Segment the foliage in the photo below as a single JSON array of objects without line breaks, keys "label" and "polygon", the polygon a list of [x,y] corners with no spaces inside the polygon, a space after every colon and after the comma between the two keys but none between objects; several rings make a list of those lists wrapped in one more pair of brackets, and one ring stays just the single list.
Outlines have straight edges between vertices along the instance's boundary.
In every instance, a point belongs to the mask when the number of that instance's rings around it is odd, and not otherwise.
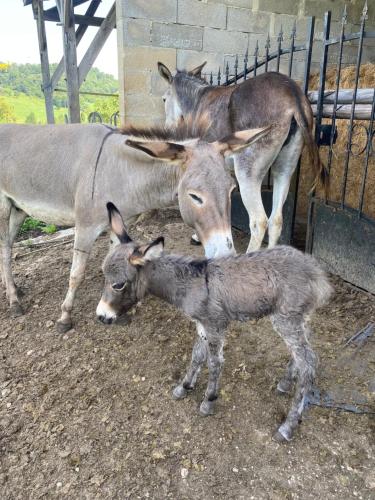
[{"label": "foliage", "polygon": [[24,233],[31,231],[40,231],[47,234],[52,234],[56,232],[57,231],[57,227],[53,224],[46,224],[39,220],[35,219],[31,217],[27,217],[21,227],[20,232],[21,234]]},{"label": "foliage", "polygon": [[[39,64],[10,64],[0,63],[0,99],[4,102],[0,108],[0,122],[37,123],[46,123],[46,118],[44,100],[41,88],[41,72]],[[93,111],[98,111],[103,117],[105,121],[109,121],[111,115],[118,110],[118,97],[109,97],[80,94],[80,102],[83,121],[87,121],[88,115]],[[101,93],[118,93],[118,81],[111,75],[106,74],[93,67],[88,74],[86,80],[81,87],[81,91]],[[67,112],[67,98],[65,92],[55,91],[53,97],[56,123],[64,123]],[[62,79],[57,88],[66,89],[65,80]],[[51,65],[52,74],[57,65]],[[4,110],[6,103],[8,107]]]}]

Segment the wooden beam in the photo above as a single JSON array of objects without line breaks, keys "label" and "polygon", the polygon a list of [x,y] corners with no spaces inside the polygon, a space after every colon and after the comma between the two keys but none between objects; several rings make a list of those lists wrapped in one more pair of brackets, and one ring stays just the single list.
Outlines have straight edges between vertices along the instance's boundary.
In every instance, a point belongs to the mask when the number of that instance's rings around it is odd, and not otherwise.
[{"label": "wooden beam", "polygon": [[78,74],[79,86],[83,83],[88,73],[109,36],[111,32],[115,26],[116,22],[116,7],[114,2],[107,16],[100,27],[86,52],[82,59],[78,69]]},{"label": "wooden beam", "polygon": [[[372,104],[373,100],[374,93],[375,89],[358,89],[356,97],[356,103],[361,104]],[[352,89],[347,89],[343,90],[339,90],[337,104],[351,104],[353,100],[353,95],[354,93]],[[333,104],[335,100],[335,90],[325,90],[323,98],[323,104]],[[308,93],[308,97],[311,104],[316,104],[318,96],[318,91],[312,91]]]},{"label": "wooden beam", "polygon": [[[58,64],[52,76],[51,80],[51,84],[52,90],[55,90],[58,84],[58,83],[64,72],[64,58],[62,58]],[[101,0],[92,0],[85,14],[87,16],[91,16],[95,13],[101,2]],[[76,46],[78,46],[88,27],[88,25],[80,25],[76,31]]]},{"label": "wooden beam", "polygon": [[53,96],[53,91],[51,83],[49,64],[47,40],[43,15],[43,0],[33,0],[32,7],[37,26],[38,38],[42,77],[42,89],[44,96],[47,121],[49,123],[54,123]]},{"label": "wooden beam", "polygon": [[[354,119],[359,120],[371,120],[372,105],[357,104],[355,108]],[[336,119],[350,119],[351,115],[352,105],[339,105],[336,109]],[[331,118],[333,115],[333,111],[334,105],[325,104],[323,105],[322,116],[324,118]],[[315,117],[317,113],[317,107],[314,103],[312,107],[314,115]]]},{"label": "wooden beam", "polygon": [[69,119],[70,123],[80,123],[79,87],[78,75],[75,28],[73,18],[74,14],[73,5],[71,0],[63,0],[63,5],[60,0],[60,10],[63,22],[63,43],[64,49],[65,71],[67,87],[68,105]]}]

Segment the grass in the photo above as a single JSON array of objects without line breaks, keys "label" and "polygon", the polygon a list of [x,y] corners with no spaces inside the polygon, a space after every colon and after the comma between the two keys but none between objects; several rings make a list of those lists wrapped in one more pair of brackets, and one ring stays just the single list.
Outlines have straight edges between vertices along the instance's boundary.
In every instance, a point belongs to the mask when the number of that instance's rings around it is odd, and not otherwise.
[{"label": "grass", "polygon": [[56,232],[57,231],[57,227],[53,224],[46,224],[41,221],[38,220],[30,217],[27,217],[21,227],[20,232],[22,234],[32,231],[39,231],[46,234],[52,234]]},{"label": "grass", "polygon": [[[29,96],[25,94],[19,94],[15,96],[6,96],[6,101],[12,108],[16,117],[17,123],[25,123],[28,116],[32,113],[34,113],[36,123],[45,123],[46,121],[44,100],[35,96]],[[66,108],[55,108],[55,117],[56,123],[64,123],[64,115],[68,113]]]}]

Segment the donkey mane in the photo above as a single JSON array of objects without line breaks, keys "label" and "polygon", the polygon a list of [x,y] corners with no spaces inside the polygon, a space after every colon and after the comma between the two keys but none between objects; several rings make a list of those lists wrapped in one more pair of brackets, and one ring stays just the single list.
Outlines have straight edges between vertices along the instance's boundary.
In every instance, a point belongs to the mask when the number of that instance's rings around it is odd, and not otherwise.
[{"label": "donkey mane", "polygon": [[131,125],[124,126],[120,129],[120,133],[127,136],[131,136],[135,138],[147,140],[166,141],[178,142],[200,138],[204,136],[210,126],[210,122],[205,115],[198,120],[193,121],[192,117],[188,116],[175,127],[156,126],[154,127],[138,127]]}]

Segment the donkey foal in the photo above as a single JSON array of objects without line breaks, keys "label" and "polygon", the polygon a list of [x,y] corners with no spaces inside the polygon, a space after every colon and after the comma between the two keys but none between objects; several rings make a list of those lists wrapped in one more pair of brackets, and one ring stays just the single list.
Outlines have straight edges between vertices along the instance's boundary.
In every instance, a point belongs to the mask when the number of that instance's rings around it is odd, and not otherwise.
[{"label": "donkey foal", "polygon": [[177,399],[185,397],[188,390],[194,389],[202,364],[207,361],[209,378],[204,398],[200,406],[200,413],[205,416],[212,413],[219,391],[219,379],[223,364],[223,346],[226,327],[233,320],[246,321],[250,319],[270,316],[275,331],[282,337],[291,355],[285,375],[278,385],[279,391],[288,393],[296,379],[296,390],[290,410],[285,420],[273,436],[279,441],[290,440],[303,412],[305,397],[311,389],[316,370],[316,356],[309,343],[309,329],[306,322],[309,314],[327,302],[332,290],[327,278],[314,259],[290,247],[282,246],[241,256],[223,258],[214,260],[196,259],[163,253],[164,239],[160,238],[149,244],[140,245],[132,241],[127,234],[120,214],[112,203],[107,204],[112,231],[117,235],[120,242],[106,258],[104,262],[105,288],[97,310],[98,319],[106,323],[114,321],[125,303],[127,308],[150,293],[176,306],[191,318],[197,325],[197,339],[193,348],[191,363],[183,380],[173,391],[173,396]]}]

